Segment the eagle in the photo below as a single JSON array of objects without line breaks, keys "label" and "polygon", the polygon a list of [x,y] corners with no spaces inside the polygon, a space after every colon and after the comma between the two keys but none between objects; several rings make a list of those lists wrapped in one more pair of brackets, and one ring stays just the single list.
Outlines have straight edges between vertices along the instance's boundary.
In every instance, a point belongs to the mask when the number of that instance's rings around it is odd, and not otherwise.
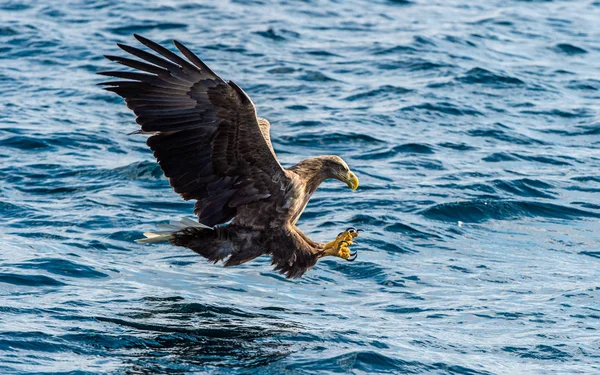
[{"label": "eagle", "polygon": [[214,263],[222,261],[225,266],[236,266],[265,254],[270,256],[275,270],[289,278],[298,278],[324,257],[332,255],[352,262],[358,255],[349,249],[360,230],[349,228],[340,233],[330,243],[320,243],[312,240],[298,228],[296,224],[312,195],[324,180],[335,179],[345,183],[354,191],[359,187],[359,180],[340,157],[328,155],[306,159],[289,168],[284,168],[278,161],[271,142],[269,121],[257,116],[255,105],[246,93],[232,81],[224,81],[182,43],[172,41],[183,57],[144,37],[134,34],[136,39],[154,53],[124,44],[117,44],[129,57],[106,55],[107,59],[137,71],[105,71],[98,74],[120,79],[101,83],[104,89],[119,94],[135,114],[140,129],[132,133],[150,135],[146,141],[173,189],[185,200],[195,200],[194,213],[199,220],[184,219],[160,225],[157,231],[146,233],[140,243],[169,242],[173,245],[188,248]]}]

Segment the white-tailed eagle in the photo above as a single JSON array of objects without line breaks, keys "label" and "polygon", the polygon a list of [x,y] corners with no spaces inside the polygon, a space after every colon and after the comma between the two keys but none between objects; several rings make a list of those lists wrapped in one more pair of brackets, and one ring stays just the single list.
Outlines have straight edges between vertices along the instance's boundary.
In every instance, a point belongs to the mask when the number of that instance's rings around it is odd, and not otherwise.
[{"label": "white-tailed eagle", "polygon": [[125,99],[127,105],[136,115],[141,129],[135,133],[152,135],[146,140],[174,190],[186,200],[196,200],[194,212],[199,222],[187,219],[164,226],[156,233],[145,233],[146,237],[138,242],[147,243],[167,241],[174,245],[189,248],[212,262],[224,261],[224,266],[236,266],[264,254],[270,255],[275,269],[289,278],[298,278],[325,256],[335,256],[351,261],[357,256],[348,249],[359,232],[352,227],[340,233],[334,241],[324,244],[312,240],[295,225],[311,196],[324,180],[333,178],[344,182],[354,191],[359,185],[359,180],[339,156],[321,156],[308,159],[286,169],[278,162],[270,140],[268,120],[257,117],[255,105],[245,92],[232,81],[225,82],[179,41],[173,42],[184,58],[139,35],[133,36],[156,54],[119,43],[119,48],[139,59],[114,56],[105,56],[110,60],[138,71],[109,71],[99,73],[122,80],[101,83],[105,89],[116,93]]}]

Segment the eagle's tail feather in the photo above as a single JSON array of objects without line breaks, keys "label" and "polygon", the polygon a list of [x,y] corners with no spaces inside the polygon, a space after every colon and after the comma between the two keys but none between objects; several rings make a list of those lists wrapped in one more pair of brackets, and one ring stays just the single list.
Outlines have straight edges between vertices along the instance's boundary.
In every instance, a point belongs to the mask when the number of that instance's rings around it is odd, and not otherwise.
[{"label": "eagle's tail feather", "polygon": [[171,240],[172,234],[186,228],[190,227],[206,229],[212,229],[212,228],[203,224],[190,219],[185,217],[178,221],[172,221],[168,224],[158,224],[157,227],[158,231],[152,232],[147,232],[143,233],[145,238],[134,240],[138,243],[147,244],[164,242],[168,242]]},{"label": "eagle's tail feather", "polygon": [[147,238],[137,239],[136,238],[135,242],[145,244],[158,243],[163,242],[167,242],[171,239],[172,232],[171,232],[164,234],[160,234],[152,232],[145,232],[144,235]]}]

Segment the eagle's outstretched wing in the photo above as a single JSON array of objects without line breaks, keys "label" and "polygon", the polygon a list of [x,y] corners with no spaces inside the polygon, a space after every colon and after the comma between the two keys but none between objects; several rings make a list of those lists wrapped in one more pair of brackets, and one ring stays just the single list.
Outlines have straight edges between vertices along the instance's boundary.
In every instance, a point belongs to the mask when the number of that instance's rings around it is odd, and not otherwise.
[{"label": "eagle's outstretched wing", "polygon": [[284,170],[275,157],[268,134],[268,121],[257,118],[254,104],[243,90],[231,81],[225,82],[211,70],[195,55],[179,42],[174,41],[175,46],[188,60],[145,38],[135,35],[136,39],[162,57],[119,43],[120,48],[144,61],[115,56],[105,56],[111,60],[143,72],[110,71],[99,74],[125,79],[121,81],[104,82],[105,89],[124,97],[128,107],[137,115],[137,122],[141,127],[140,133],[153,134],[147,141],[171,185],[185,200],[196,199],[195,212],[200,222],[210,226],[228,221],[235,215],[237,207],[265,199],[282,192],[282,184],[290,183]]}]

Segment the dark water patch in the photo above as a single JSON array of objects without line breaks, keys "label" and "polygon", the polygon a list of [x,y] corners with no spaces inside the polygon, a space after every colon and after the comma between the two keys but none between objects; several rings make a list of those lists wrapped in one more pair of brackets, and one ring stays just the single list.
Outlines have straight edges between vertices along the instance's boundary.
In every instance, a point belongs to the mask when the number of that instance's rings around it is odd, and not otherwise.
[{"label": "dark water patch", "polygon": [[107,238],[112,240],[121,241],[128,243],[132,243],[136,240],[141,238],[144,236],[139,231],[131,230],[127,230],[123,231],[116,231],[112,233],[109,234]]},{"label": "dark water patch", "polygon": [[569,179],[580,182],[593,182],[600,183],[600,176],[576,176]]},{"label": "dark water patch", "polygon": [[495,124],[494,127],[496,128],[482,128],[470,130],[466,133],[469,135],[475,137],[480,137],[489,138],[512,144],[519,144],[523,145],[538,144],[542,145],[547,144],[546,142],[529,137],[504,128],[503,125],[501,129],[498,125],[500,124]]},{"label": "dark water patch", "polygon": [[386,278],[386,279],[379,282],[377,283],[380,285],[387,288],[402,288],[406,287],[406,280],[402,279]]},{"label": "dark water patch", "polygon": [[[416,251],[408,247],[401,241],[393,242],[395,241],[387,241],[381,240],[377,238],[369,237],[367,243],[365,240],[364,246],[369,249],[375,251],[384,251],[389,252],[395,254],[408,254]],[[357,243],[363,240],[357,240]],[[367,237],[366,233],[363,237]]]},{"label": "dark water patch", "polygon": [[52,149],[52,146],[47,143],[43,140],[27,136],[12,136],[0,140],[0,146],[4,147],[20,149],[20,150],[33,151],[47,150]]},{"label": "dark water patch", "polygon": [[[373,263],[365,261],[361,261],[361,257],[359,253],[359,258],[354,262],[343,262],[331,261],[330,264],[331,269],[338,272],[342,274],[346,277],[351,280],[368,279],[375,280],[379,279],[383,279],[385,275],[385,269]],[[359,267],[353,267],[352,264],[357,262],[362,265]]]},{"label": "dark water patch", "polygon": [[385,311],[396,314],[400,314],[413,315],[422,313],[432,311],[431,309],[426,309],[418,307],[410,307],[396,306],[392,305],[385,308]]},{"label": "dark water patch", "polygon": [[438,160],[419,158],[421,159],[405,160],[399,160],[390,162],[390,164],[400,166],[408,170],[418,170],[422,169],[427,170],[433,170],[437,171],[445,169],[442,161]]},{"label": "dark water patch", "polygon": [[20,34],[18,32],[18,31],[13,28],[6,26],[2,26],[4,27],[0,27],[0,36],[12,36]]},{"label": "dark water patch", "polygon": [[466,268],[454,265],[449,265],[448,268],[454,271],[456,271],[467,274],[471,274],[473,272]]},{"label": "dark water patch", "polygon": [[443,143],[438,143],[437,145],[441,147],[455,150],[460,151],[472,151],[477,150],[480,148],[463,143],[441,142]]},{"label": "dark water patch", "polygon": [[0,9],[8,11],[21,11],[29,9],[33,6],[24,2],[14,1],[8,1],[8,2],[1,4],[0,5]]},{"label": "dark water patch", "polygon": [[51,273],[67,277],[84,278],[101,278],[108,277],[107,274],[97,271],[93,267],[73,262],[65,259],[51,258],[43,258],[41,259],[36,259],[21,263],[10,265],[13,267],[21,269],[29,269],[42,270]]},{"label": "dark water patch", "polygon": [[587,136],[600,135],[600,123],[595,124],[582,126],[577,126],[578,130],[574,132],[573,132],[569,135],[583,136]]},{"label": "dark water patch", "polygon": [[[465,190],[473,191],[479,193],[483,192],[490,195],[494,195],[498,191],[491,186],[487,184],[481,183],[472,183],[468,184],[458,183],[452,183],[446,184],[437,185],[437,187],[450,190],[454,190],[458,191]],[[477,197],[481,199],[480,195]]]},{"label": "dark water patch", "polygon": [[117,180],[157,179],[163,177],[163,173],[158,164],[152,161],[142,161],[119,167],[113,169],[101,170],[99,177],[111,177]]},{"label": "dark water patch", "polygon": [[59,281],[50,277],[42,275],[28,275],[9,273],[0,273],[0,283],[4,283],[22,286],[40,287],[47,286],[60,286],[67,285]]},{"label": "dark water patch", "polygon": [[508,85],[525,85],[525,82],[518,78],[499,73],[494,73],[488,70],[477,67],[468,71],[462,76],[456,79],[457,81],[466,84],[479,84],[498,88],[502,88]]},{"label": "dark water patch", "polygon": [[[96,320],[103,322],[144,332],[159,334],[172,334],[174,339],[177,334],[190,337],[193,341],[197,341],[194,337],[209,339],[230,339],[257,338],[267,336],[272,333],[263,327],[259,326],[253,327],[248,327],[220,321],[221,325],[207,323],[205,326],[197,328],[191,327],[187,324],[183,325],[174,325],[158,324],[146,322],[143,317],[135,320],[109,317],[96,317]],[[188,315],[188,319],[180,319],[183,320],[196,319],[194,315]]]},{"label": "dark water patch", "polygon": [[567,55],[577,55],[586,54],[589,52],[588,51],[580,47],[567,43],[560,43],[556,45],[555,44],[554,50],[557,52]]},{"label": "dark water patch", "polygon": [[544,345],[538,345],[533,348],[522,347],[508,346],[501,349],[504,351],[516,355],[522,358],[534,359],[539,360],[562,361],[566,360],[572,356],[568,353],[554,346]]},{"label": "dark water patch", "polygon": [[301,362],[296,365],[287,367],[287,370],[310,371],[325,371],[335,373],[347,373],[353,370],[366,373],[388,373],[417,374],[428,373],[435,374],[439,373],[455,375],[491,375],[492,373],[485,371],[479,371],[457,365],[452,365],[438,362],[429,364],[417,361],[403,360],[395,356],[386,356],[385,354],[375,351],[358,351],[329,358],[324,358],[312,361]]},{"label": "dark water patch", "polygon": [[317,71],[307,71],[299,77],[300,80],[310,82],[332,82],[337,81],[337,80],[330,77],[321,72]]},{"label": "dark water patch", "polygon": [[[570,203],[579,206],[583,208],[594,210],[600,210],[600,205],[591,203],[583,202],[579,202],[575,201]],[[593,190],[593,192],[596,192],[596,190]],[[576,190],[578,189],[573,189]]]},{"label": "dark water patch", "polygon": [[391,373],[396,372],[408,374],[412,374],[421,373],[425,371],[431,370],[431,367],[423,363],[415,361],[406,361],[372,351],[361,351],[357,352],[327,358],[322,358],[317,360],[305,361],[288,367],[287,369],[293,371],[326,371],[334,373],[346,373],[355,370],[367,373]]},{"label": "dark water patch", "polygon": [[166,310],[160,309],[157,311],[172,314],[184,314],[186,315],[191,314],[197,317],[212,318],[227,316],[242,318],[250,318],[269,317],[268,315],[251,313],[232,307],[227,307],[204,304],[196,303],[180,303],[168,306]]},{"label": "dark water patch", "polygon": [[341,55],[339,55],[330,51],[324,50],[307,50],[309,51],[304,51],[304,53],[313,56],[332,57],[341,57]]},{"label": "dark water patch", "polygon": [[61,340],[40,332],[28,332],[26,333],[14,333],[9,335],[5,333],[0,334],[0,351],[6,352],[31,351],[42,353],[54,353],[67,352],[73,349],[73,348]]},{"label": "dark water patch", "polygon": [[463,116],[478,116],[482,115],[482,113],[474,109],[464,107],[460,107],[451,103],[445,102],[439,102],[437,103],[425,103],[416,105],[412,105],[401,108],[401,112],[424,112],[422,113],[438,116],[442,115]]},{"label": "dark water patch", "polygon": [[384,85],[379,88],[355,94],[349,96],[344,99],[350,101],[356,101],[376,97],[396,97],[407,93],[413,91],[402,87],[393,86],[389,85]]},{"label": "dark water patch", "polygon": [[216,43],[214,44],[210,44],[203,47],[204,48],[217,51],[225,51],[233,53],[244,54],[248,52],[246,48],[239,46],[234,46],[226,44],[220,43]]},{"label": "dark water patch", "polygon": [[[73,186],[51,187],[53,186],[45,187],[42,186],[38,187],[28,187],[24,186],[17,189],[21,191],[29,194],[42,195],[72,195],[79,191],[83,191],[86,189],[80,189],[79,187]],[[99,188],[105,188],[106,184],[104,187],[96,187]]]},{"label": "dark water patch", "polygon": [[289,39],[294,39],[300,37],[300,34],[296,32],[284,29],[279,29],[277,30],[273,28],[269,28],[264,31],[258,31],[254,33],[263,37],[276,41],[283,41]]},{"label": "dark water patch", "polygon": [[283,136],[279,138],[287,144],[325,145],[340,144],[376,144],[383,143],[385,142],[367,134],[352,133],[346,134],[335,132],[330,132],[323,134],[322,132],[316,133],[303,132],[292,136]]},{"label": "dark water patch", "polygon": [[528,217],[533,217],[554,218],[568,220],[588,218],[599,218],[600,214],[571,207],[555,204],[529,201],[487,200],[473,200],[475,201],[454,202],[438,204],[424,210],[420,212],[425,217],[436,220],[455,222],[460,221],[468,223],[478,223],[490,220],[505,220]]},{"label": "dark water patch", "polygon": [[459,44],[463,46],[469,47],[473,47],[478,48],[477,44],[473,42],[473,41],[466,38],[460,37],[458,37],[454,35],[446,35],[445,37],[444,35],[444,40],[450,42],[450,43]]},{"label": "dark water patch", "polygon": [[486,17],[481,19],[471,22],[473,24],[480,25],[489,24],[503,26],[512,26],[515,24],[512,21],[504,18],[494,17]]},{"label": "dark water patch", "polygon": [[387,159],[397,154],[397,152],[395,152],[394,148],[388,149],[390,148],[381,149],[383,148],[377,148],[377,149],[365,152],[363,152],[359,155],[354,157],[357,159],[362,160],[370,160]]},{"label": "dark water patch", "polygon": [[182,29],[187,28],[187,24],[182,23],[168,22],[163,22],[165,23],[143,24],[122,26],[111,28],[108,30],[118,35],[129,36],[135,33],[139,33],[143,34],[153,30],[167,30]]},{"label": "dark water patch", "polygon": [[539,115],[551,117],[556,117],[565,119],[569,119],[582,118],[589,117],[593,115],[589,110],[585,109],[574,109],[569,111],[565,110],[555,109],[550,110],[540,111],[524,110],[520,113],[526,114]]},{"label": "dark water patch", "polygon": [[510,180],[497,180],[493,181],[493,185],[497,188],[505,191],[511,194],[524,197],[531,197],[552,199],[556,197],[556,193],[549,191],[553,186],[542,181],[538,180],[529,179]]},{"label": "dark water patch", "polygon": [[579,254],[589,256],[595,258],[600,259],[600,251],[581,251],[583,252],[579,252]]},{"label": "dark water patch", "polygon": [[413,39],[413,43],[416,45],[431,47],[437,46],[433,39],[420,35],[415,35]]},{"label": "dark water patch", "polygon": [[572,160],[572,158],[568,156],[551,157],[545,156],[541,156],[525,155],[515,154],[519,159],[527,161],[531,161],[540,163],[545,164],[549,164],[559,166],[567,166],[573,164],[565,160]]},{"label": "dark water patch", "polygon": [[572,80],[568,82],[567,87],[571,89],[577,90],[590,91],[600,91],[600,80],[594,79],[585,79],[581,80]]},{"label": "dark water patch", "polygon": [[25,206],[14,204],[8,202],[0,201],[0,217],[12,218],[25,217],[32,212],[33,208]]},{"label": "dark water patch", "polygon": [[573,160],[568,156],[551,157],[545,156],[524,155],[522,154],[501,152],[499,153],[494,153],[483,158],[483,161],[491,162],[495,162],[516,161],[521,160],[559,166],[568,166],[573,164],[566,160]]},{"label": "dark water patch", "polygon": [[[278,328],[274,325],[262,323],[254,326],[246,325],[239,321],[220,320],[216,324],[208,320],[199,321],[195,315],[187,315],[186,325],[177,326],[171,325],[158,325],[141,323],[149,317],[136,319],[142,322],[113,318],[98,317],[97,320],[108,324],[127,327],[128,334],[116,336],[89,331],[61,336],[63,340],[67,341],[73,346],[80,346],[108,352],[117,357],[121,357],[134,368],[160,373],[178,373],[183,369],[190,371],[198,371],[209,365],[227,368],[231,366],[255,367],[289,355],[289,343],[278,342],[275,338],[285,334],[285,324]],[[202,328],[189,327],[190,320],[200,323],[204,323]],[[133,357],[132,350],[136,353]]]},{"label": "dark water patch", "polygon": [[433,146],[425,144],[410,143],[383,149],[379,148],[368,152],[364,152],[354,158],[361,160],[372,160],[389,159],[401,153],[412,154],[433,154],[434,152]]},{"label": "dark water patch", "polygon": [[558,135],[571,137],[596,135],[600,134],[600,124],[594,124],[590,125],[575,126],[575,130],[555,129],[551,129],[553,128],[547,129],[539,130],[540,132],[550,134],[558,134]]},{"label": "dark water patch", "polygon": [[490,162],[499,162],[512,161],[519,160],[518,158],[514,156],[509,153],[503,152],[497,152],[499,153],[494,153],[483,158],[482,159],[483,161]]},{"label": "dark water patch", "polygon": [[378,47],[374,48],[373,54],[376,55],[398,55],[409,54],[417,52],[417,49],[411,46],[403,45],[396,45],[398,46],[383,48],[385,47]]},{"label": "dark water patch", "polygon": [[409,225],[401,223],[396,223],[386,226],[384,230],[389,232],[406,234],[412,237],[419,238],[436,238],[440,239],[441,237],[435,234],[434,234],[419,230]]},{"label": "dark water patch", "polygon": [[296,69],[291,67],[276,67],[278,68],[273,68],[269,70],[268,69],[268,73],[273,74],[288,74],[296,72]]},{"label": "dark water patch", "polygon": [[304,121],[301,121],[291,124],[291,126],[296,127],[302,128],[319,127],[324,126],[324,124],[322,122],[318,121],[302,120]]},{"label": "dark water patch", "polygon": [[142,298],[143,301],[154,302],[163,302],[167,303],[172,302],[178,302],[183,301],[186,299],[184,297],[178,296],[159,297],[151,296],[147,296]]},{"label": "dark water patch", "polygon": [[304,111],[309,109],[309,107],[302,105],[290,105],[292,106],[287,106],[286,108],[291,110],[300,111]]},{"label": "dark water patch", "polygon": [[432,61],[417,57],[413,57],[407,58],[403,56],[402,60],[390,61],[385,60],[377,63],[379,68],[383,70],[391,70],[400,69],[412,72],[434,73],[438,74],[440,70],[444,69],[449,70],[456,66],[438,61]]},{"label": "dark water patch", "polygon": [[357,227],[370,225],[374,225],[378,227],[381,227],[386,225],[395,219],[392,217],[387,216],[383,217],[378,217],[362,213],[354,215],[350,220],[349,223]]},{"label": "dark water patch", "polygon": [[431,145],[423,144],[412,143],[409,143],[394,147],[394,150],[401,153],[420,154],[433,154],[434,150]]}]

